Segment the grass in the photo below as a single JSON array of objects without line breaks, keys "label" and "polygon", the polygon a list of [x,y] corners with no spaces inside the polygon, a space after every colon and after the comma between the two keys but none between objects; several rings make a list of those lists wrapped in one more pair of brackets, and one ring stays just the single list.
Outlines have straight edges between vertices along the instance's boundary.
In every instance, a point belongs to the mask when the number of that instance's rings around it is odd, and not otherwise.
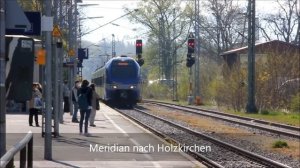
[{"label": "grass", "polygon": [[294,113],[288,113],[277,111],[268,111],[266,114],[266,112],[254,114],[251,114],[243,112],[236,112],[228,110],[229,111],[225,110],[225,112],[241,116],[250,117],[252,118],[265,120],[274,122],[286,124],[296,126],[300,126],[300,114]]},{"label": "grass", "polygon": [[287,142],[279,140],[275,142],[274,142],[272,146],[274,148],[288,148],[289,147],[287,143]]},{"label": "grass", "polygon": [[[205,109],[215,110],[219,111],[236,115],[241,116],[248,117],[256,119],[260,119],[273,122],[281,123],[289,125],[298,126],[299,128],[300,124],[300,113],[289,113],[278,111],[271,111],[263,110],[262,113],[253,114],[242,112],[237,112],[233,110],[223,107],[219,107],[212,105],[202,105],[197,107]],[[164,102],[177,104],[180,105],[184,105],[184,106],[188,105],[187,101],[180,101],[162,100],[158,100]]]}]

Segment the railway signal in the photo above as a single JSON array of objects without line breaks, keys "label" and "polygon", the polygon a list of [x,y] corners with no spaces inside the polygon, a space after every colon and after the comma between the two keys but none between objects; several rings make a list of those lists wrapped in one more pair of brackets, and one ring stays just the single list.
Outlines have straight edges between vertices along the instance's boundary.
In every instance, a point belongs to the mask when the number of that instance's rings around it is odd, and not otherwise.
[{"label": "railway signal", "polygon": [[138,64],[141,66],[144,64],[144,59],[142,57],[142,40],[141,39],[137,39],[136,42],[136,53],[138,58],[137,59]]},{"label": "railway signal", "polygon": [[138,57],[137,61],[140,66],[142,66],[144,64],[144,60],[141,55],[138,55]]},{"label": "railway signal", "polygon": [[138,39],[137,41],[136,39],[136,53],[137,55],[142,54],[142,40]]},{"label": "railway signal", "polygon": [[187,47],[188,47],[187,59],[186,66],[188,67],[192,67],[195,62],[195,57],[191,55],[194,53],[195,49],[195,40],[193,36],[191,34],[188,39]]},{"label": "railway signal", "polygon": [[195,57],[193,57],[189,52],[187,55],[187,59],[186,66],[188,67],[192,67],[192,66],[195,62]]},{"label": "railway signal", "polygon": [[189,38],[188,41],[188,53],[190,54],[194,53],[195,49],[194,51],[195,45],[195,39],[193,38]]}]

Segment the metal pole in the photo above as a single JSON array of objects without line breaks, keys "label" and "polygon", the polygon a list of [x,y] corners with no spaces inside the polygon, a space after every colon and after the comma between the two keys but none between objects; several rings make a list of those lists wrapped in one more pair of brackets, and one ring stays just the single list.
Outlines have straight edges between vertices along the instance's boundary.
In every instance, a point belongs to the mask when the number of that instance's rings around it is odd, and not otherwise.
[{"label": "metal pole", "polygon": [[[200,4],[199,0],[195,0],[195,94],[195,98],[196,100],[200,99],[200,32],[199,28],[200,24]],[[195,101],[197,102],[197,104],[201,102]]]},{"label": "metal pole", "polygon": [[217,56],[219,57],[221,52],[220,43],[220,31],[221,27],[220,20],[220,16],[218,12],[216,13],[217,23],[217,46],[218,44],[217,49]]},{"label": "metal pole", "polygon": [[[78,18],[77,16],[78,12],[77,5],[77,0],[73,1],[75,2],[71,5],[71,19],[72,17],[71,24],[71,29],[68,30],[72,30],[71,35],[71,39],[72,39],[69,43],[71,44],[71,48],[75,51],[75,54],[76,55],[72,56],[73,62],[73,66],[71,66],[70,71],[71,71],[69,83],[69,89],[71,90],[74,84],[77,77],[77,65],[78,51],[78,47],[77,43],[78,41],[77,35],[78,37],[77,28],[77,22]],[[69,96],[69,104],[70,114],[73,115],[73,104],[71,98],[71,93]],[[74,13],[73,10],[73,6],[74,4]],[[73,19],[74,17],[74,21]]]},{"label": "metal pole", "polygon": [[158,56],[158,60],[159,70],[159,74],[158,78],[161,79],[162,79],[163,69],[162,54],[162,26],[161,17],[159,20],[159,33],[158,46],[158,50],[159,48],[158,53],[159,51]]},{"label": "metal pole", "polygon": [[[58,116],[59,114],[58,119],[60,123],[61,119],[60,117],[63,112],[63,99],[62,92],[63,74],[63,50],[61,47],[58,52],[59,52],[58,67],[58,89],[59,95],[58,102],[59,100]],[[60,22],[59,24],[62,29],[64,26],[65,18],[63,21],[63,4],[62,0],[60,0],[60,4],[59,13]],[[59,134],[59,127],[58,125],[57,131]]]},{"label": "metal pole", "polygon": [[115,47],[115,36],[116,35],[112,34],[112,57],[115,57],[116,56]]},{"label": "metal pole", "polygon": [[[74,44],[75,54],[73,70],[74,75],[71,82],[71,87],[69,88],[72,88],[73,84],[74,84],[77,77],[77,66],[78,50],[78,30],[77,30],[78,28],[77,23],[78,17],[77,0],[75,0],[75,8],[74,15],[75,13],[74,27],[75,31],[74,32]],[[71,108],[70,109],[72,114],[73,110],[73,106],[71,105]],[[70,105],[71,103],[72,104],[71,97],[70,98]]]},{"label": "metal pole", "polygon": [[2,157],[6,152],[6,94],[5,81],[6,77],[5,58],[5,0],[1,0],[0,3],[0,157]]},{"label": "metal pole", "polygon": [[255,113],[258,111],[255,104],[255,0],[248,0],[248,102],[246,108],[246,112],[251,113]]},{"label": "metal pole", "polygon": [[[298,47],[299,45],[298,50],[298,52],[300,52],[300,2],[298,1],[296,1],[296,7],[297,5],[296,9],[298,9],[295,11],[298,11],[298,39],[295,40],[298,41]],[[297,53],[299,54],[300,54],[300,53]]]},{"label": "metal pole", "polygon": [[[74,29],[73,21],[74,23],[73,12],[73,5],[72,1],[74,0],[71,0],[69,6],[70,4],[68,11],[68,22],[69,28],[68,26],[69,32],[69,51],[73,49],[74,51],[74,44],[73,46],[74,42],[73,44],[74,37],[73,34],[74,36],[74,31],[73,27]],[[68,85],[70,89],[72,87],[72,83],[73,75],[74,68],[71,66],[72,67],[68,67],[69,74],[68,75]],[[71,113],[71,108],[70,110],[71,104],[69,100],[69,103],[70,107],[69,108]],[[71,59],[70,55],[69,56],[68,58]],[[64,111],[61,115],[62,117],[63,115]],[[61,120],[63,121],[63,116]],[[70,61],[71,62],[73,60],[70,60]]]},{"label": "metal pole", "polygon": [[[46,54],[46,73],[45,71],[46,80],[45,85],[46,83],[46,96],[45,103],[46,101],[45,121],[45,136],[44,141],[45,139],[44,150],[44,158],[47,160],[52,160],[52,132],[51,124],[52,106],[51,96],[52,90],[51,81],[52,81],[51,77],[52,77],[51,67],[52,55],[51,43],[52,39],[51,33],[52,32],[49,31],[45,32],[46,39],[45,37]],[[45,2],[44,0],[45,14],[47,17],[51,17],[51,14],[52,0],[46,0]]]},{"label": "metal pole", "polygon": [[[55,42],[53,47],[54,51],[54,55],[53,59],[54,65],[53,64],[54,70],[54,78],[53,82],[54,92],[54,128],[54,132],[55,136],[58,136],[59,134],[59,123],[58,119],[59,113],[59,100],[58,83],[58,77],[59,73],[58,70],[59,66],[58,61],[59,58],[58,57],[57,39],[55,39]],[[58,25],[58,0],[54,0],[54,21],[55,25]]]},{"label": "metal pole", "polygon": [[27,167],[29,168],[33,168],[33,137],[31,137],[31,138],[27,146],[28,146],[27,157]]},{"label": "metal pole", "polygon": [[[176,23],[174,20],[173,27],[173,39],[174,37],[173,46],[173,101],[178,101],[177,86],[177,61],[176,44],[176,39],[175,41],[176,33]],[[176,10],[174,7],[173,12],[173,17],[175,20],[176,16]]]}]

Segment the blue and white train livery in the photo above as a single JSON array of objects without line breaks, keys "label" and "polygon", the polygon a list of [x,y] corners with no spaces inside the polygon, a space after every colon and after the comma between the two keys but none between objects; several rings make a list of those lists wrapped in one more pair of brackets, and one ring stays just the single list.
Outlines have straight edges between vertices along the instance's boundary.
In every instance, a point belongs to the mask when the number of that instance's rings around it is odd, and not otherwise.
[{"label": "blue and white train livery", "polygon": [[138,63],[132,58],[125,56],[116,57],[111,59],[101,68],[95,71],[92,77],[92,82],[96,84],[96,91],[105,102],[112,105],[121,105],[132,106],[136,104],[141,99],[140,92],[140,86],[141,76],[140,67]]}]

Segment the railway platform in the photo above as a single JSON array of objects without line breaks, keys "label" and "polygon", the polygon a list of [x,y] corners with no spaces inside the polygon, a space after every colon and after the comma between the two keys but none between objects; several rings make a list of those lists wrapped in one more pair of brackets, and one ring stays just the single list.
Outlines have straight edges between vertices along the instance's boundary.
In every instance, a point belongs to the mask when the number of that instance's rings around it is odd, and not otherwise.
[{"label": "railway platform", "polygon": [[[7,114],[7,151],[13,145],[22,139],[27,132],[31,130],[34,134],[33,151],[33,168],[41,167],[45,168],[60,167],[119,167],[127,168],[153,167],[164,168],[173,167],[171,168],[206,167],[193,158],[182,152],[164,150],[163,146],[170,146],[166,142],[124,117],[114,110],[101,103],[101,109],[97,111],[95,123],[97,127],[89,127],[89,131],[90,135],[87,136],[79,134],[79,128],[78,123],[72,123],[70,114],[64,114],[64,124],[60,124],[59,132],[60,136],[52,139],[52,161],[44,160],[44,139],[41,135],[41,127],[30,127],[28,124],[28,114]],[[16,155],[15,161],[18,162],[18,155]],[[160,151],[157,151],[158,147],[160,147]],[[20,164],[16,163],[17,167]],[[41,115],[39,119],[41,122]]]}]

